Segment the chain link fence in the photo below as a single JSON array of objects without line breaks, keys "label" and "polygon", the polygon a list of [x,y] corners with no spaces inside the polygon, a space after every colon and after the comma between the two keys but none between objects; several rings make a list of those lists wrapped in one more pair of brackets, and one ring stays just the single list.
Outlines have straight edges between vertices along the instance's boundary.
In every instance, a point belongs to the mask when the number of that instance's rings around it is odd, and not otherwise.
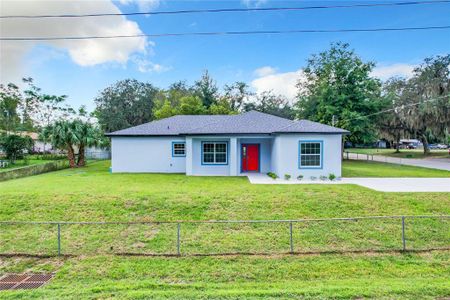
[{"label": "chain link fence", "polygon": [[5,255],[23,254],[28,255],[84,255],[107,254],[138,255],[206,255],[235,254],[272,254],[295,253],[352,252],[377,251],[407,251],[445,249],[450,249],[450,216],[381,216],[373,217],[285,220],[221,221],[148,222],[0,222],[0,254]]}]

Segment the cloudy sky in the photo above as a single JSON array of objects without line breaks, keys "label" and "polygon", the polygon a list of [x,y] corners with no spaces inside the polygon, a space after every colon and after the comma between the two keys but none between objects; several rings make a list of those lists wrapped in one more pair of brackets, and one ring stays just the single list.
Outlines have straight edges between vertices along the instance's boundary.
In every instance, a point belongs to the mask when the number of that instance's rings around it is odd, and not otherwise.
[{"label": "cloudy sky", "polygon": [[[176,80],[185,80],[190,83],[199,78],[203,70],[208,69],[219,85],[236,81],[246,81],[257,93],[268,89],[291,98],[296,94],[295,83],[302,75],[302,70],[309,55],[327,49],[331,42],[341,41],[348,42],[364,59],[378,62],[372,75],[385,79],[393,75],[409,76],[415,65],[428,56],[450,52],[450,30],[445,30],[426,31],[359,33],[330,33],[316,34],[188,37],[132,38],[102,40],[21,42],[17,41],[0,41],[0,79],[2,83],[17,82],[23,77],[33,77],[37,85],[48,93],[68,95],[70,103],[75,107],[84,104],[90,109],[94,108],[93,100],[99,91],[118,80],[132,78],[150,82],[160,87],[166,87]],[[0,19],[0,33],[2,37],[123,35],[206,31],[278,30],[434,26],[449,25],[450,5],[443,3],[430,5],[297,11],[135,16],[116,16],[85,18],[47,19]],[[50,1],[0,0],[0,15],[7,15],[110,13],[194,9],[303,6],[358,3],[354,1],[279,1],[273,0],[195,1],[142,0]]]}]

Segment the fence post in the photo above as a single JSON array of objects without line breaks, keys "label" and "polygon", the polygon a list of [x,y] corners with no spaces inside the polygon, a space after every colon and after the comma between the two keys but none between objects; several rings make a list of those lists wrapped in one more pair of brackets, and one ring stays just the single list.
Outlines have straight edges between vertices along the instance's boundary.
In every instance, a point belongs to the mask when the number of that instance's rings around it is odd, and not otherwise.
[{"label": "fence post", "polygon": [[294,252],[293,236],[293,226],[292,222],[289,223],[290,239],[290,251],[292,255]]},{"label": "fence post", "polygon": [[181,224],[179,223],[177,223],[177,254],[178,256],[181,255],[180,248],[180,230]]},{"label": "fence post", "polygon": [[349,160],[349,151],[346,152],[347,156],[347,160]]},{"label": "fence post", "polygon": [[402,247],[403,251],[406,251],[406,244],[405,227],[405,216],[402,216]]},{"label": "fence post", "polygon": [[367,161],[369,161],[369,154],[367,154]]},{"label": "fence post", "polygon": [[59,222],[57,225],[57,238],[58,252],[58,256],[62,255],[61,254],[61,225]]}]

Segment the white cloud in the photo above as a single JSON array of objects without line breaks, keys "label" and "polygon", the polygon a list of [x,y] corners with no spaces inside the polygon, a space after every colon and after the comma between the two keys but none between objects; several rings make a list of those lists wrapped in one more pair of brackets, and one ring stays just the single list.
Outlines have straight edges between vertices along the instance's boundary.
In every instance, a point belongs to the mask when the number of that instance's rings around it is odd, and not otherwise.
[{"label": "white cloud", "polygon": [[267,0],[241,0],[241,3],[246,6],[249,7],[259,7],[267,3],[269,1]]},{"label": "white cloud", "polygon": [[119,0],[119,3],[123,5],[127,5],[134,4],[138,7],[141,12],[147,12],[159,7],[159,6],[161,2],[160,0]]},{"label": "white cloud", "polygon": [[[71,41],[67,40],[51,41],[2,41],[0,47],[0,61],[1,67],[0,82],[12,81],[16,82],[22,77],[28,75],[24,56],[37,45],[47,45],[67,52],[72,60],[80,66],[91,66],[111,62],[125,64],[133,53],[147,54],[152,51],[153,44],[144,37],[136,38],[86,40]],[[0,36],[5,37],[84,36],[115,35],[134,35],[142,33],[137,23],[129,20],[122,16],[108,16],[108,17],[74,18],[22,19],[0,19]],[[86,1],[81,0],[69,1],[58,1],[38,0],[32,1],[16,0],[14,1],[2,1],[1,15],[22,15],[84,13],[120,13],[120,11],[112,1],[108,0]]]},{"label": "white cloud", "polygon": [[171,69],[171,67],[163,66],[164,65],[154,63],[147,59],[141,57],[136,56],[132,57],[132,60],[136,65],[140,73],[161,73],[167,71]]},{"label": "white cloud", "polygon": [[264,75],[263,71],[257,79],[252,80],[250,84],[253,89],[258,93],[266,91],[272,91],[276,94],[282,95],[291,100],[295,98],[297,94],[298,90],[296,86],[299,80],[304,80],[304,74],[302,69],[297,70],[297,71],[281,73],[276,73],[274,68],[268,67],[263,67],[255,70],[255,74],[258,74],[258,70],[264,69],[267,71],[273,71]]},{"label": "white cloud", "polygon": [[416,66],[414,65],[398,63],[397,64],[375,67],[371,74],[371,75],[378,78],[382,80],[386,80],[392,77],[400,77],[409,78],[413,75],[413,71]]},{"label": "white cloud", "polygon": [[262,77],[274,74],[276,73],[276,69],[272,67],[268,66],[265,66],[257,69],[253,72],[256,77]]}]

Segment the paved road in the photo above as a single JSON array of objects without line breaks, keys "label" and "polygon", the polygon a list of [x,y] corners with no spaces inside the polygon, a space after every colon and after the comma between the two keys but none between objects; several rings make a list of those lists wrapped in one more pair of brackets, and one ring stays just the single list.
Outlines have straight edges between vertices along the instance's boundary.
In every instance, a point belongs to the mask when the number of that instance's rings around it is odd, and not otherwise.
[{"label": "paved road", "polygon": [[[414,166],[444,170],[450,171],[450,159],[442,158],[413,159],[391,157],[376,155],[368,155],[364,154],[348,153],[348,158],[358,160],[371,160],[381,162]],[[347,158],[347,153],[345,153],[345,158]]]},{"label": "paved road", "polygon": [[248,174],[249,181],[253,184],[331,184],[329,185],[338,184],[355,184],[379,191],[388,192],[450,192],[450,178],[342,178],[341,180],[332,182],[319,180],[311,181],[305,180],[299,181],[295,179],[287,180],[281,179],[274,180],[265,174],[258,173]]}]

